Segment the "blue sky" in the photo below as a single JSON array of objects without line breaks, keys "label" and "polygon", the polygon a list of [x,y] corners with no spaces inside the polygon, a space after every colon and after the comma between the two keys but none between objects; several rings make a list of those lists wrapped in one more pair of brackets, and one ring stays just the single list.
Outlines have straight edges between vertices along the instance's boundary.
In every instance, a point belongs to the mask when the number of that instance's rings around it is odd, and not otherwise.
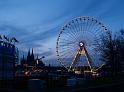
[{"label": "blue sky", "polygon": [[115,32],[122,28],[124,28],[124,0],[0,0],[0,34],[6,35],[10,37],[15,37],[19,40],[19,44],[17,44],[18,47],[21,53],[22,54],[28,51],[29,48],[34,48],[34,52],[37,54],[46,56],[45,60],[44,58],[45,63],[56,64],[57,66],[56,59],[56,54],[55,50],[56,44],[56,40],[60,29],[63,24],[67,21],[75,17],[82,16],[92,16],[103,22],[104,24],[108,26],[109,29]]}]

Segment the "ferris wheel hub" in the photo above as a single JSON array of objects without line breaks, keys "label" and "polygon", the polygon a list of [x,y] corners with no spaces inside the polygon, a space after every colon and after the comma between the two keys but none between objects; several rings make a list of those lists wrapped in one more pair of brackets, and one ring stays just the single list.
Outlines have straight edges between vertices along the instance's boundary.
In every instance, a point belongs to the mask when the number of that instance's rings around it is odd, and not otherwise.
[{"label": "ferris wheel hub", "polygon": [[84,42],[82,40],[80,43],[79,41],[79,46],[82,47],[84,46]]}]

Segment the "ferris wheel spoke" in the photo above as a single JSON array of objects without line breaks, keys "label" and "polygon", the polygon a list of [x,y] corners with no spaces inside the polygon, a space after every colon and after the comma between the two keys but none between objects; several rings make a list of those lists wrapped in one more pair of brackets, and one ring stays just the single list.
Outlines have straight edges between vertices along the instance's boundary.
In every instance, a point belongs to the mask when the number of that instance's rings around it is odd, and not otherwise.
[{"label": "ferris wheel spoke", "polygon": [[80,23],[79,24],[79,19],[76,20],[76,21],[78,25],[78,29],[80,33],[81,30]]},{"label": "ferris wheel spoke", "polygon": [[[99,31],[100,29],[100,28],[96,30],[95,35],[98,35],[103,34],[103,33]],[[105,30],[102,28],[101,28],[101,31]]]},{"label": "ferris wheel spoke", "polygon": [[67,48],[71,47],[74,48],[74,44],[68,44],[64,43],[66,44],[59,44],[58,46],[63,48]]},{"label": "ferris wheel spoke", "polygon": [[67,43],[65,42],[73,43],[75,41],[73,39],[69,39],[65,38],[67,39],[63,38],[58,39],[61,40],[61,44],[63,42]]},{"label": "ferris wheel spoke", "polygon": [[100,26],[96,27],[96,30],[95,28],[91,30],[93,31],[90,33],[95,33],[93,34],[97,36],[97,34],[96,33],[100,31],[100,34],[101,33],[100,29],[101,31],[101,28],[103,27]]},{"label": "ferris wheel spoke", "polygon": [[[71,41],[71,42],[75,40],[75,38],[71,35],[66,35],[68,34],[64,35],[66,36],[59,38],[63,41]],[[63,39],[61,39],[61,38],[62,38]]]},{"label": "ferris wheel spoke", "polygon": [[77,23],[78,27],[77,25],[78,31],[75,33],[77,33],[77,37],[79,37],[82,30],[81,31],[81,27],[78,19],[77,21],[76,19]]},{"label": "ferris wheel spoke", "polygon": [[85,24],[86,28],[85,26],[85,31],[88,31],[88,27],[91,27],[87,25],[89,25],[89,21],[90,20],[86,19],[86,26]]},{"label": "ferris wheel spoke", "polygon": [[[82,26],[83,26],[83,29],[82,34],[84,34],[86,30],[86,22],[87,24],[86,19],[83,19],[84,23]],[[84,37],[86,35],[81,35]]]},{"label": "ferris wheel spoke", "polygon": [[81,23],[81,32],[80,37],[81,35],[83,39],[84,37],[85,36],[81,34],[84,34],[85,29],[84,31],[86,22],[84,19],[85,18],[82,18]]},{"label": "ferris wheel spoke", "polygon": [[[72,39],[75,40],[77,39],[75,34],[74,31],[73,33],[74,29],[70,29],[70,28],[66,30],[70,31],[67,33],[66,32],[67,36],[71,36]],[[71,31],[73,32],[70,32]]]},{"label": "ferris wheel spoke", "polygon": [[67,47],[75,45],[73,44],[60,44],[59,46]]},{"label": "ferris wheel spoke", "polygon": [[83,31],[82,24],[83,26],[82,18],[80,18],[80,23],[81,21],[80,27],[81,25],[81,31]]},{"label": "ferris wheel spoke", "polygon": [[67,53],[63,53],[59,55],[63,58],[64,57],[69,57],[67,56],[71,57],[75,55],[72,55],[75,53],[69,52],[65,52]]},{"label": "ferris wheel spoke", "polygon": [[73,35],[75,39],[76,40],[78,39],[76,38],[77,36],[75,32],[76,32],[74,27],[71,25],[70,32],[71,30],[71,35]]},{"label": "ferris wheel spoke", "polygon": [[75,30],[74,34],[75,34],[77,38],[79,35],[80,34],[77,34],[79,31],[75,23],[73,23],[74,26],[73,27]]},{"label": "ferris wheel spoke", "polygon": [[63,44],[74,44],[76,42],[74,41],[68,42],[62,41],[58,43]]},{"label": "ferris wheel spoke", "polygon": [[77,39],[74,37],[76,37],[74,33],[70,31],[72,31],[72,29],[68,28],[70,29],[66,29],[70,32],[66,33],[67,35],[72,37],[73,39]]},{"label": "ferris wheel spoke", "polygon": [[66,48],[64,49],[69,48],[75,49],[74,48],[74,44],[70,44],[72,45],[60,45],[58,46],[63,48],[62,49]]},{"label": "ferris wheel spoke", "polygon": [[73,28],[71,24],[70,24],[67,30],[69,31],[68,34],[69,35],[70,35],[74,38],[72,39],[77,39],[75,38],[76,36],[74,32],[76,30]]},{"label": "ferris wheel spoke", "polygon": [[97,29],[103,25],[100,21],[99,23],[96,19],[96,23],[94,23],[94,25],[91,31],[93,32]]},{"label": "ferris wheel spoke", "polygon": [[83,29],[85,29],[86,23],[86,19],[83,17],[81,20],[81,27],[82,29],[81,30],[82,32],[86,30]]},{"label": "ferris wheel spoke", "polygon": [[67,54],[62,56],[61,57],[60,59],[65,61],[65,59],[69,59],[69,61],[73,61],[72,60],[73,53],[70,53],[68,56]]},{"label": "ferris wheel spoke", "polygon": [[[102,29],[103,27],[102,28],[103,24],[102,25],[100,21],[93,29],[92,32],[95,33]],[[102,32],[101,30],[100,32]]]},{"label": "ferris wheel spoke", "polygon": [[[68,51],[73,50],[74,50],[76,49],[72,46],[67,46],[69,47],[64,47],[60,48],[61,51],[65,51],[64,50],[66,51],[70,50]],[[67,49],[68,49],[69,50],[67,50]]]},{"label": "ferris wheel spoke", "polygon": [[[100,28],[100,26],[98,22],[97,24],[97,20],[94,20],[93,24],[92,22],[92,28],[91,26],[88,30],[92,33],[94,34],[96,30]],[[94,22],[95,22],[95,23],[94,24]]]},{"label": "ferris wheel spoke", "polygon": [[[68,62],[71,63],[72,62],[73,58],[72,57],[67,55],[67,56],[60,58],[60,60],[64,62]],[[70,60],[71,62],[69,62]]]},{"label": "ferris wheel spoke", "polygon": [[92,23],[88,30],[91,32],[94,31],[94,27],[96,30],[99,26],[96,19],[92,19],[92,21],[91,19]]},{"label": "ferris wheel spoke", "polygon": [[86,22],[86,26],[85,31],[89,30],[88,29],[89,26],[90,28],[92,21],[91,24],[87,18]]},{"label": "ferris wheel spoke", "polygon": [[65,46],[61,48],[60,49],[60,50],[69,49],[73,49],[74,51],[74,47],[72,46]]},{"label": "ferris wheel spoke", "polygon": [[91,32],[94,33],[96,29],[99,29],[101,27],[100,24],[97,23],[95,24],[94,25],[91,29]]},{"label": "ferris wheel spoke", "polygon": [[[62,51],[59,52],[63,53],[64,50],[64,52],[73,51],[74,51],[74,48],[68,47],[70,48],[62,48]],[[69,51],[67,51],[67,50],[68,50]]]},{"label": "ferris wheel spoke", "polygon": [[[84,19],[82,18],[80,18],[80,23],[81,21],[80,26],[80,33],[78,33],[79,35],[78,34],[79,38],[78,39],[80,38],[80,36],[84,30],[83,24],[84,25],[82,21],[84,21]],[[77,40],[78,41],[82,40],[80,39],[81,40]],[[82,36],[83,36],[83,35],[82,34]]]},{"label": "ferris wheel spoke", "polygon": [[79,24],[78,20],[77,20],[75,25],[77,30],[77,31],[75,32],[78,38],[80,35],[81,30]]},{"label": "ferris wheel spoke", "polygon": [[[100,26],[96,29],[94,29],[95,34],[96,33],[99,32],[100,29],[101,31],[102,27]],[[101,32],[100,31],[100,33],[101,33]]]},{"label": "ferris wheel spoke", "polygon": [[68,46],[66,47],[60,47],[60,51],[61,49],[62,51],[66,49],[70,50],[68,49],[73,50],[74,50],[76,49],[72,46]]},{"label": "ferris wheel spoke", "polygon": [[59,51],[63,52],[64,51],[65,52],[70,51],[74,51],[75,50],[74,47],[68,47],[64,48],[64,47],[59,49],[61,50]]},{"label": "ferris wheel spoke", "polygon": [[[93,18],[88,20],[87,30],[90,30],[86,32],[90,32],[92,28],[94,25],[94,19]],[[93,36],[88,36],[91,37]],[[90,39],[89,38],[89,40],[90,40]]]},{"label": "ferris wheel spoke", "polygon": [[67,37],[72,37],[70,38],[75,39],[76,36],[75,35],[73,32],[74,29],[69,29],[71,28],[67,26],[66,28],[67,32],[63,32],[65,33]]},{"label": "ferris wheel spoke", "polygon": [[69,61],[72,61],[72,58],[67,55],[67,56],[60,58],[61,61],[65,63],[65,62],[69,62],[70,63]]},{"label": "ferris wheel spoke", "polygon": [[60,44],[59,42],[59,46],[67,47],[72,46],[73,46],[77,43],[73,42],[69,43],[65,42],[66,43],[62,42]]}]

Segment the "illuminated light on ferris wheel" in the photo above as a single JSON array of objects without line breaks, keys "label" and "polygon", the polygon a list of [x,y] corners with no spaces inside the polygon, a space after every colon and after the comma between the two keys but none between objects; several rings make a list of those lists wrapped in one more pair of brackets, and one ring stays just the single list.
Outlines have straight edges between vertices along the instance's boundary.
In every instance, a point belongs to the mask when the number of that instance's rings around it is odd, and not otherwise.
[{"label": "illuminated light on ferris wheel", "polygon": [[[100,22],[96,19],[91,17],[87,17],[81,16],[82,17],[78,17],[71,20],[66,23],[65,24],[60,30],[60,32],[57,39],[56,45],[56,49],[58,61],[59,61],[61,65],[65,67],[66,69],[71,70],[75,69],[77,67],[86,65],[83,63],[86,62],[88,66],[89,66],[92,71],[95,65],[96,64],[93,64],[99,60],[100,62],[100,58],[99,58],[98,57],[100,54],[96,49],[97,46],[100,45],[102,40],[101,37],[102,36],[108,31],[107,27]],[[96,57],[98,58],[99,59],[96,59]]]}]

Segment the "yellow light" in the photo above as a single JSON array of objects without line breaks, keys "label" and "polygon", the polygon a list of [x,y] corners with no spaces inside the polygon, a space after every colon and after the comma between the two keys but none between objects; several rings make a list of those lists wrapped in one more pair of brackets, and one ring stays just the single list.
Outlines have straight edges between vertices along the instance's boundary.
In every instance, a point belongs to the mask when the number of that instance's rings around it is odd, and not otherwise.
[{"label": "yellow light", "polygon": [[81,71],[77,71],[76,69],[75,74],[81,74]]},{"label": "yellow light", "polygon": [[40,61],[36,60],[36,64],[39,64],[39,62]]}]

